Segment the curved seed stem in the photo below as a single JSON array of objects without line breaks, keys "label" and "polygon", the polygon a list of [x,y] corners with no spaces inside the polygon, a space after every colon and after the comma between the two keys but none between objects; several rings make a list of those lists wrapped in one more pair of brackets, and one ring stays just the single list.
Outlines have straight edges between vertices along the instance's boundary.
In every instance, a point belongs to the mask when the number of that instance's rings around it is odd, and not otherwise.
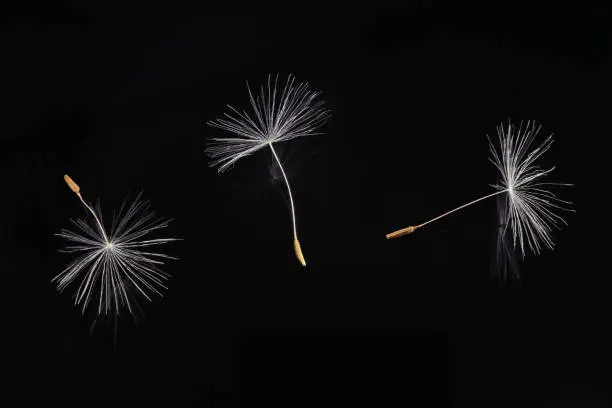
[{"label": "curved seed stem", "polygon": [[497,195],[504,193],[508,191],[508,189],[502,190],[489,194],[467,203],[449,211],[442,214],[419,225],[411,226],[395,231],[386,235],[386,238],[389,239],[395,238],[413,233],[416,230],[428,224],[432,223],[453,213],[462,209],[478,202]]},{"label": "curved seed stem", "polygon": [[98,217],[91,207],[85,202],[80,192],[80,188],[78,184],[72,180],[70,176],[64,174],[64,179],[67,184],[72,191],[77,195],[82,203],[91,213],[94,217],[100,230],[107,245],[110,245],[110,242],[100,221]]},{"label": "curved seed stem", "polygon": [[306,262],[301,249],[301,246],[298,239],[296,223],[295,211],[293,199],[291,190],[289,182],[285,172],[278,156],[273,146],[273,143],[268,143],[273,155],[281,170],[284,180],[286,184],[289,196],[291,209],[292,223],[293,227],[294,245],[294,249],[296,256],[302,265],[302,266],[306,266]]}]

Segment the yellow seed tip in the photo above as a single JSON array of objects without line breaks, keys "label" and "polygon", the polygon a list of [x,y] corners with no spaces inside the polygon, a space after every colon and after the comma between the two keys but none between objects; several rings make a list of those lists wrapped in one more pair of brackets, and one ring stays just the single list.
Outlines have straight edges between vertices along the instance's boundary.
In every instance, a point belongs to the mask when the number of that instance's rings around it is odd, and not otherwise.
[{"label": "yellow seed tip", "polygon": [[386,235],[386,239],[391,239],[399,237],[413,233],[418,227],[419,226],[410,226],[393,232]]},{"label": "yellow seed tip", "polygon": [[64,175],[64,179],[67,184],[72,191],[77,194],[81,193],[80,192],[80,187],[74,182],[70,176],[66,175]]},{"label": "yellow seed tip", "polygon": [[294,248],[296,256],[300,262],[302,266],[306,267],[306,262],[302,252],[300,243],[299,242],[296,237],[296,239],[294,239]]}]

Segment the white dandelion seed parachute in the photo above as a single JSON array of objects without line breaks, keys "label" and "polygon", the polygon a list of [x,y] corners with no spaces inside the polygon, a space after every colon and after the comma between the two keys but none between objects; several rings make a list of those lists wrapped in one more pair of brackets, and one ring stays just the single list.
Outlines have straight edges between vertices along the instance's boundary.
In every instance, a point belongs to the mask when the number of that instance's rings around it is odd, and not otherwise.
[{"label": "white dandelion seed parachute", "polygon": [[325,123],[330,116],[330,111],[324,108],[324,101],[314,101],[319,96],[319,92],[312,90],[306,82],[294,86],[295,78],[290,74],[279,96],[278,93],[278,74],[273,82],[269,75],[266,89],[261,86],[259,95],[255,98],[247,82],[247,86],[252,112],[241,111],[227,104],[229,111],[225,113],[222,118],[207,122],[208,125],[224,130],[234,135],[234,137],[220,137],[210,138],[206,152],[212,159],[210,167],[218,167],[218,172],[224,172],[240,159],[252,154],[267,146],[301,137],[322,134],[315,130]]},{"label": "white dandelion seed parachute", "polygon": [[571,186],[571,184],[547,182],[541,180],[556,168],[554,166],[548,169],[541,169],[536,162],[545,152],[549,150],[553,142],[552,135],[548,136],[541,144],[530,150],[533,143],[541,128],[528,121],[524,129],[522,123],[517,128],[509,123],[506,129],[503,124],[498,127],[499,150],[489,139],[491,156],[490,160],[500,172],[501,176],[497,184],[491,186],[501,193],[507,192],[507,200],[501,201],[508,207],[503,209],[507,217],[507,224],[511,229],[514,247],[519,246],[524,258],[528,249],[535,254],[539,254],[544,246],[553,250],[554,244],[551,234],[554,229],[560,229],[562,224],[567,225],[564,219],[558,214],[556,210],[573,211],[570,207],[571,202],[560,199],[550,190],[550,186]]},{"label": "white dandelion seed parachute", "polygon": [[293,229],[293,241],[295,254],[302,265],[307,265],[298,238],[293,197],[288,179],[278,156],[274,148],[274,144],[301,137],[322,134],[316,130],[327,121],[330,116],[329,110],[325,109],[323,101],[314,101],[320,93],[312,90],[307,83],[294,84],[294,76],[290,74],[279,95],[278,74],[273,82],[270,75],[266,87],[261,86],[259,95],[255,97],[247,85],[252,112],[242,111],[228,105],[229,112],[226,112],[222,118],[207,122],[209,126],[215,127],[229,132],[233,136],[210,138],[205,152],[212,158],[210,167],[218,166],[218,172],[224,172],[240,160],[268,146],[280,169],[289,194]]},{"label": "white dandelion seed parachute", "polygon": [[93,208],[82,199],[79,186],[69,177],[65,176],[66,182],[78,196],[93,218],[86,219],[70,220],[76,229],[72,231],[64,229],[57,235],[69,242],[62,252],[77,254],[76,258],[59,274],[52,279],[60,293],[73,284],[78,284],[74,297],[75,303],[84,313],[92,301],[97,300],[97,315],[118,315],[125,309],[132,315],[139,296],[151,301],[153,294],[163,297],[163,290],[167,289],[164,283],[171,276],[160,269],[166,259],[178,259],[162,253],[153,251],[148,248],[178,240],[177,238],[147,238],[150,234],[166,227],[170,221],[159,218],[150,209],[149,202],[140,200],[141,194],[129,205],[125,201],[113,219],[110,230],[105,230],[100,206]]}]

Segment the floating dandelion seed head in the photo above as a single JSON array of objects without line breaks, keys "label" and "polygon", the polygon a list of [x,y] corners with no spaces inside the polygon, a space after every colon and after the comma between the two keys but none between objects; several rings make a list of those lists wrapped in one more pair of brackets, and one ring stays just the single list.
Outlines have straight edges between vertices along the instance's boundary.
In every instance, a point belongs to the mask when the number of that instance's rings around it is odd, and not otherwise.
[{"label": "floating dandelion seed head", "polygon": [[[499,202],[501,207],[497,210],[504,215],[501,222],[511,230],[513,247],[519,246],[523,257],[530,251],[538,255],[544,247],[554,249],[551,232],[567,222],[558,214],[559,210],[572,211],[569,207],[572,203],[560,199],[548,188],[552,186],[570,186],[570,184],[543,182],[543,178],[555,169],[542,169],[536,162],[550,148],[553,142],[552,135],[548,136],[541,144],[531,150],[533,143],[541,128],[529,120],[524,128],[522,121],[518,128],[509,123],[507,127],[500,125],[497,130],[499,146],[495,146],[489,138],[489,144],[491,155],[490,160],[500,172],[501,178],[493,187],[500,192],[507,192],[507,199],[502,198]],[[506,250],[498,247],[498,252]],[[501,244],[506,244],[502,239]]]},{"label": "floating dandelion seed head", "polygon": [[61,252],[74,253],[78,256],[59,274],[52,281],[57,284],[58,291],[63,292],[67,287],[78,283],[75,295],[75,303],[85,312],[92,301],[97,298],[97,315],[119,315],[124,308],[133,315],[137,294],[151,301],[151,295],[163,296],[162,291],[167,288],[163,283],[171,276],[159,269],[165,259],[177,259],[147,248],[178,240],[174,238],[147,238],[151,234],[166,227],[170,221],[159,218],[149,210],[150,206],[147,201],[140,201],[140,193],[128,207],[125,201],[114,218],[108,234],[104,229],[101,210],[99,205],[94,209],[86,204],[94,218],[71,220],[76,229],[72,231],[64,229],[56,235],[66,240],[68,244]]},{"label": "floating dandelion seed head", "polygon": [[313,91],[307,83],[295,84],[294,76],[290,74],[283,88],[278,88],[278,74],[274,80],[268,75],[267,87],[261,86],[259,95],[255,98],[247,82],[251,111],[240,110],[228,105],[229,112],[226,112],[222,118],[207,122],[211,126],[225,130],[233,135],[229,137],[210,138],[206,152],[212,159],[211,166],[218,166],[218,171],[223,172],[229,168],[237,161],[271,144],[286,141],[300,137],[320,134],[316,129],[324,124],[330,116],[329,110],[325,109],[323,101],[315,101],[319,95],[318,91]]},{"label": "floating dandelion seed head", "polygon": [[252,113],[242,112],[228,105],[230,112],[225,114],[223,118],[208,122],[209,125],[228,131],[233,136],[210,139],[206,152],[213,159],[210,166],[219,166],[218,171],[223,172],[239,160],[267,146],[270,150],[280,169],[288,190],[293,226],[294,252],[302,266],[307,266],[298,238],[294,203],[289,181],[273,145],[278,142],[286,141],[300,137],[321,134],[315,130],[330,117],[329,111],[323,107],[324,101],[314,102],[319,93],[311,90],[308,84],[304,82],[294,87],[294,77],[290,74],[279,96],[277,88],[278,74],[273,83],[269,75],[267,89],[262,86],[259,95],[256,99],[247,84],[252,109]]},{"label": "floating dandelion seed head", "polygon": [[541,169],[536,162],[552,145],[552,135],[547,137],[539,146],[531,148],[540,127],[529,121],[523,129],[522,121],[518,128],[510,124],[505,129],[503,123],[498,129],[499,146],[495,145],[489,137],[489,144],[491,155],[490,160],[501,173],[499,181],[493,186],[496,191],[478,198],[419,224],[409,226],[392,232],[386,235],[388,240],[410,234],[423,227],[446,217],[456,212],[493,197],[497,197],[497,228],[495,232],[495,241],[496,249],[492,261],[494,271],[503,281],[509,276],[518,277],[518,265],[516,257],[516,247],[520,246],[520,252],[524,258],[528,250],[537,254],[545,247],[553,250],[552,230],[566,223],[557,212],[564,211],[575,211],[570,208],[571,203],[557,198],[549,188],[553,186],[571,186],[571,184],[543,182],[543,178],[555,168]]}]

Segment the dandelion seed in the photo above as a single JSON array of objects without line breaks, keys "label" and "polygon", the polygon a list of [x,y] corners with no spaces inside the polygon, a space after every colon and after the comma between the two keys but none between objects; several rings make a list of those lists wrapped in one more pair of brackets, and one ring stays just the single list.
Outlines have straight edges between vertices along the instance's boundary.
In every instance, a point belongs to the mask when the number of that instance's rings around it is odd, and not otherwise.
[{"label": "dandelion seed", "polygon": [[97,312],[99,316],[113,315],[118,316],[125,307],[133,316],[137,293],[150,301],[152,293],[163,297],[162,290],[167,289],[164,282],[171,276],[159,269],[165,259],[177,259],[161,253],[149,252],[143,249],[177,240],[176,238],[160,239],[149,239],[144,237],[155,231],[166,227],[171,222],[156,217],[155,213],[149,211],[149,204],[145,201],[140,201],[141,193],[128,207],[125,201],[114,218],[108,234],[103,225],[100,206],[95,209],[85,202],[80,191],[80,187],[66,174],[65,181],[93,217],[93,225],[90,221],[79,219],[71,222],[78,229],[75,231],[63,230],[56,235],[67,240],[69,244],[62,252],[79,254],[62,272],[52,279],[60,293],[73,283],[80,282],[75,294],[75,305],[81,306],[82,314],[86,311],[92,300],[97,297]]},{"label": "dandelion seed", "polygon": [[211,166],[217,166],[220,173],[232,167],[237,161],[254,153],[261,149],[268,147],[280,169],[289,195],[293,228],[293,243],[296,256],[302,265],[307,265],[298,239],[294,202],[289,182],[280,160],[274,148],[274,144],[305,136],[318,135],[317,128],[324,124],[330,116],[322,101],[314,102],[319,93],[311,90],[308,84],[304,83],[294,86],[294,77],[290,74],[279,96],[277,89],[278,75],[274,81],[268,76],[267,89],[262,86],[256,99],[247,83],[252,112],[240,111],[228,105],[229,111],[224,117],[208,122],[210,126],[225,130],[233,135],[233,137],[211,138],[206,152],[212,159]]},{"label": "dandelion seed", "polygon": [[[458,207],[421,224],[407,227],[386,235],[388,239],[406,235],[464,208],[486,199],[503,194],[508,198],[501,201],[498,210],[501,218],[500,223],[505,225],[503,235],[508,228],[512,236],[512,249],[519,247],[523,258],[529,250],[538,255],[544,247],[553,249],[554,245],[551,235],[553,229],[560,229],[561,225],[566,223],[557,211],[575,211],[569,208],[570,202],[559,199],[546,186],[571,186],[571,184],[541,182],[542,178],[554,170],[554,167],[543,171],[536,162],[550,147],[553,141],[551,134],[537,148],[530,149],[541,127],[529,121],[523,129],[522,121],[518,129],[509,123],[507,129],[500,125],[497,130],[499,143],[499,150],[489,138],[490,160],[501,174],[497,183],[492,186],[496,191]],[[503,247],[508,244],[506,235],[499,236],[497,252],[499,256],[508,249]]]}]

